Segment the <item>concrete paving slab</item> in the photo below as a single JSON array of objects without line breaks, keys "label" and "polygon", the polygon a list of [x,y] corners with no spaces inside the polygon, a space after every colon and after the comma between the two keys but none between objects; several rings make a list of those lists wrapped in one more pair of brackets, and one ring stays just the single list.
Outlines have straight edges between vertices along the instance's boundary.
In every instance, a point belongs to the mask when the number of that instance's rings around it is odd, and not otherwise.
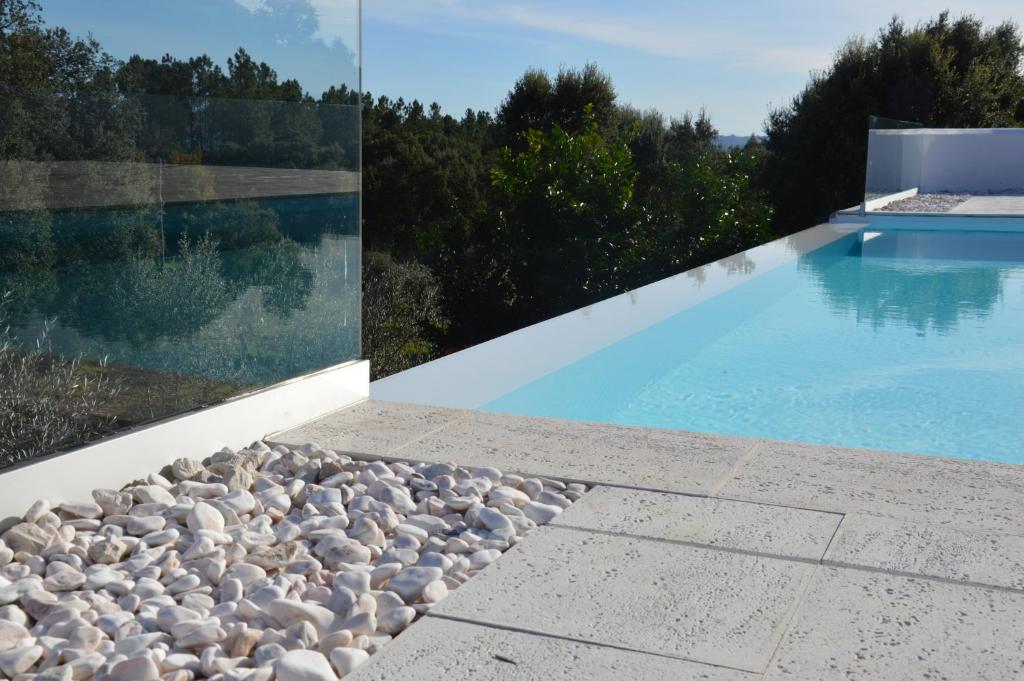
[{"label": "concrete paving slab", "polygon": [[745,502],[599,486],[588,492],[584,497],[555,519],[553,524],[644,537],[684,542],[817,561],[821,559],[842,519],[842,515]]},{"label": "concrete paving slab", "polygon": [[481,623],[511,627],[586,642],[616,646],[749,671],[762,671],[806,582],[816,565],[623,536],[616,536],[546,526],[531,533],[528,538],[436,606],[435,613]]},{"label": "concrete paving slab", "polygon": [[949,211],[958,214],[989,215],[1024,215],[1024,196],[1018,195],[995,195],[991,196],[973,196]]},{"label": "concrete paving slab", "polygon": [[622,681],[637,679],[648,681],[755,681],[759,675],[686,661],[538,635],[498,629],[435,617],[428,617],[418,622],[375,655],[354,673],[345,677],[347,681],[393,681],[397,679],[448,679],[466,681]]},{"label": "concrete paving slab", "polygon": [[415,460],[455,462],[466,465],[487,465],[510,471],[573,480],[649,488],[657,490],[707,494],[755,444],[755,440],[694,433],[468,411],[464,418],[397,451],[397,455]]},{"label": "concrete paving slab", "polygon": [[323,447],[339,451],[384,456],[407,444],[435,431],[464,416],[466,412],[454,409],[369,400],[349,408],[338,411],[293,429],[271,436],[270,441],[293,446],[314,442]]},{"label": "concrete paving slab", "polygon": [[844,449],[826,446],[765,441],[714,496],[843,513],[856,512],[961,528],[1015,532],[1024,526],[1024,466],[957,459]]},{"label": "concrete paving slab", "polygon": [[1024,536],[981,530],[973,531],[858,514],[852,514],[845,517],[825,558],[826,562],[844,565],[865,566],[892,572],[900,572],[1024,590]]},{"label": "concrete paving slab", "polygon": [[908,577],[821,566],[765,677],[766,681],[801,680],[913,681],[940,679],[982,681],[1006,681],[1024,674],[1024,594]]}]

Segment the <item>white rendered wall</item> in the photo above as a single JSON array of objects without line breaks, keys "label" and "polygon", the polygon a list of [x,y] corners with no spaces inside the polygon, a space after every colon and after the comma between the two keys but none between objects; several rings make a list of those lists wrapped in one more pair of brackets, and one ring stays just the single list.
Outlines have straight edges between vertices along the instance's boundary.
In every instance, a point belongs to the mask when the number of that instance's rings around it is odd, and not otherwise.
[{"label": "white rendered wall", "polygon": [[884,194],[893,194],[917,188],[920,186],[922,137],[889,133],[901,133],[906,131],[898,130],[875,130],[869,132],[869,141],[866,188],[867,193]]},{"label": "white rendered wall", "polygon": [[934,129],[874,130],[869,132],[869,149],[867,191],[872,192],[897,191],[917,186],[921,193],[958,192],[985,194],[1024,190],[1024,128],[996,128],[992,129]]},{"label": "white rendered wall", "polygon": [[239,448],[274,433],[295,427],[318,417],[366,399],[369,393],[369,362],[356,360],[230,400],[225,403],[111,437],[88,446],[21,466],[0,474],[0,528],[10,525],[13,517],[22,515],[37,498],[45,498],[53,501],[90,500],[93,488],[119,488],[132,480],[144,478],[180,457],[203,459],[225,446]]}]

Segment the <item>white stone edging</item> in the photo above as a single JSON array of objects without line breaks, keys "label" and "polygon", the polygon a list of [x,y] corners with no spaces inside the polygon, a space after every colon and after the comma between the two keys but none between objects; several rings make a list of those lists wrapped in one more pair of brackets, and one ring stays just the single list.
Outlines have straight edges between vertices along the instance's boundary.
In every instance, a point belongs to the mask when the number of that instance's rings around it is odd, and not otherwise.
[{"label": "white stone edging", "polygon": [[915,187],[910,189],[890,194],[870,200],[864,202],[864,210],[869,212],[879,210],[885,206],[897,201],[917,196],[919,188]]}]

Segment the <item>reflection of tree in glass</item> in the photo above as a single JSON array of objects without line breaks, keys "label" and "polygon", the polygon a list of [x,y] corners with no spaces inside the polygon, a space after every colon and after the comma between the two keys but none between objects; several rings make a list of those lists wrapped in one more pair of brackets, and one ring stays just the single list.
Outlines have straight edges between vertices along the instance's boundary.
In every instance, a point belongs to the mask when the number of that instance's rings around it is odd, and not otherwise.
[{"label": "reflection of tree in glass", "polygon": [[268,249],[259,249],[257,266],[251,270],[251,284],[262,287],[264,306],[285,319],[294,312],[304,309],[315,283],[315,277],[312,271],[303,265],[301,259],[302,248],[293,242],[285,240]]},{"label": "reflection of tree in glass", "polygon": [[53,295],[55,287],[54,267],[57,257],[52,238],[52,222],[50,214],[45,208],[44,182],[40,179],[46,171],[36,164],[0,161],[0,205],[14,207],[19,210],[0,211],[0,289],[12,292],[6,302],[8,320],[19,323],[29,311]]},{"label": "reflection of tree in glass", "polygon": [[193,203],[166,207],[165,223],[169,252],[182,236],[193,238],[208,234],[221,251],[231,251],[276,243],[283,238],[278,228],[279,216],[278,211],[260,207],[255,201],[231,201],[227,202]]},{"label": "reflection of tree in glass", "polygon": [[240,48],[227,62],[227,72],[205,55],[183,61],[169,55],[159,61],[133,56],[117,70],[117,85],[145,110],[144,133],[139,140],[146,159],[187,159],[221,165],[256,165],[264,167],[317,168],[354,168],[358,158],[358,96],[344,86],[327,90],[317,102],[294,80],[279,81],[275,71]]},{"label": "reflection of tree in glass", "polygon": [[231,300],[228,284],[222,275],[215,241],[206,236],[192,242],[183,236],[178,246],[179,256],[160,264],[151,259],[136,259],[124,265],[121,274],[114,283],[108,301],[112,309],[105,336],[125,339],[138,343],[161,337],[177,337],[186,336],[203,327],[218,315]]},{"label": "reflection of tree in glass", "polygon": [[114,80],[118,62],[104,52],[95,39],[75,39],[64,28],[44,28],[36,5],[22,0],[8,0],[0,4],[0,26],[8,25],[0,34],[0,157],[42,160],[63,159],[120,160],[136,157],[136,142],[141,126],[141,113],[135,103],[120,96]]},{"label": "reflection of tree in glass", "polygon": [[845,258],[836,265],[833,256],[817,256],[812,255],[799,260],[801,269],[811,273],[821,286],[830,304],[843,314],[854,314],[858,320],[879,328],[887,324],[905,324],[923,334],[930,329],[942,333],[953,331],[964,317],[985,318],[1002,296],[1002,285],[1008,274],[998,266],[940,264],[934,261],[916,265],[905,259],[871,258]]},{"label": "reflection of tree in glass", "polygon": [[[205,234],[215,242],[220,253],[221,270],[235,298],[250,286],[261,286],[267,307],[282,316],[303,307],[313,285],[315,275],[301,263],[301,247],[281,234],[282,219],[287,223],[294,222],[291,210],[292,201],[278,202],[277,208],[265,207],[254,201],[236,201],[168,207],[169,240],[178,234],[182,236]],[[314,231],[297,228],[316,240],[323,232],[323,225]]]}]

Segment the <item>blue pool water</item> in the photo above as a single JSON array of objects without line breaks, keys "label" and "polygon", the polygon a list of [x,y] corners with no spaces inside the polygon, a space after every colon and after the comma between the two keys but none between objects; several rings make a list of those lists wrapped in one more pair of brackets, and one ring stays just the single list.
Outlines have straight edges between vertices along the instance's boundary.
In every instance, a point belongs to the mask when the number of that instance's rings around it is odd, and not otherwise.
[{"label": "blue pool water", "polygon": [[486,405],[485,410],[898,451],[1024,463],[1024,233],[900,232],[851,234],[552,373]]}]

